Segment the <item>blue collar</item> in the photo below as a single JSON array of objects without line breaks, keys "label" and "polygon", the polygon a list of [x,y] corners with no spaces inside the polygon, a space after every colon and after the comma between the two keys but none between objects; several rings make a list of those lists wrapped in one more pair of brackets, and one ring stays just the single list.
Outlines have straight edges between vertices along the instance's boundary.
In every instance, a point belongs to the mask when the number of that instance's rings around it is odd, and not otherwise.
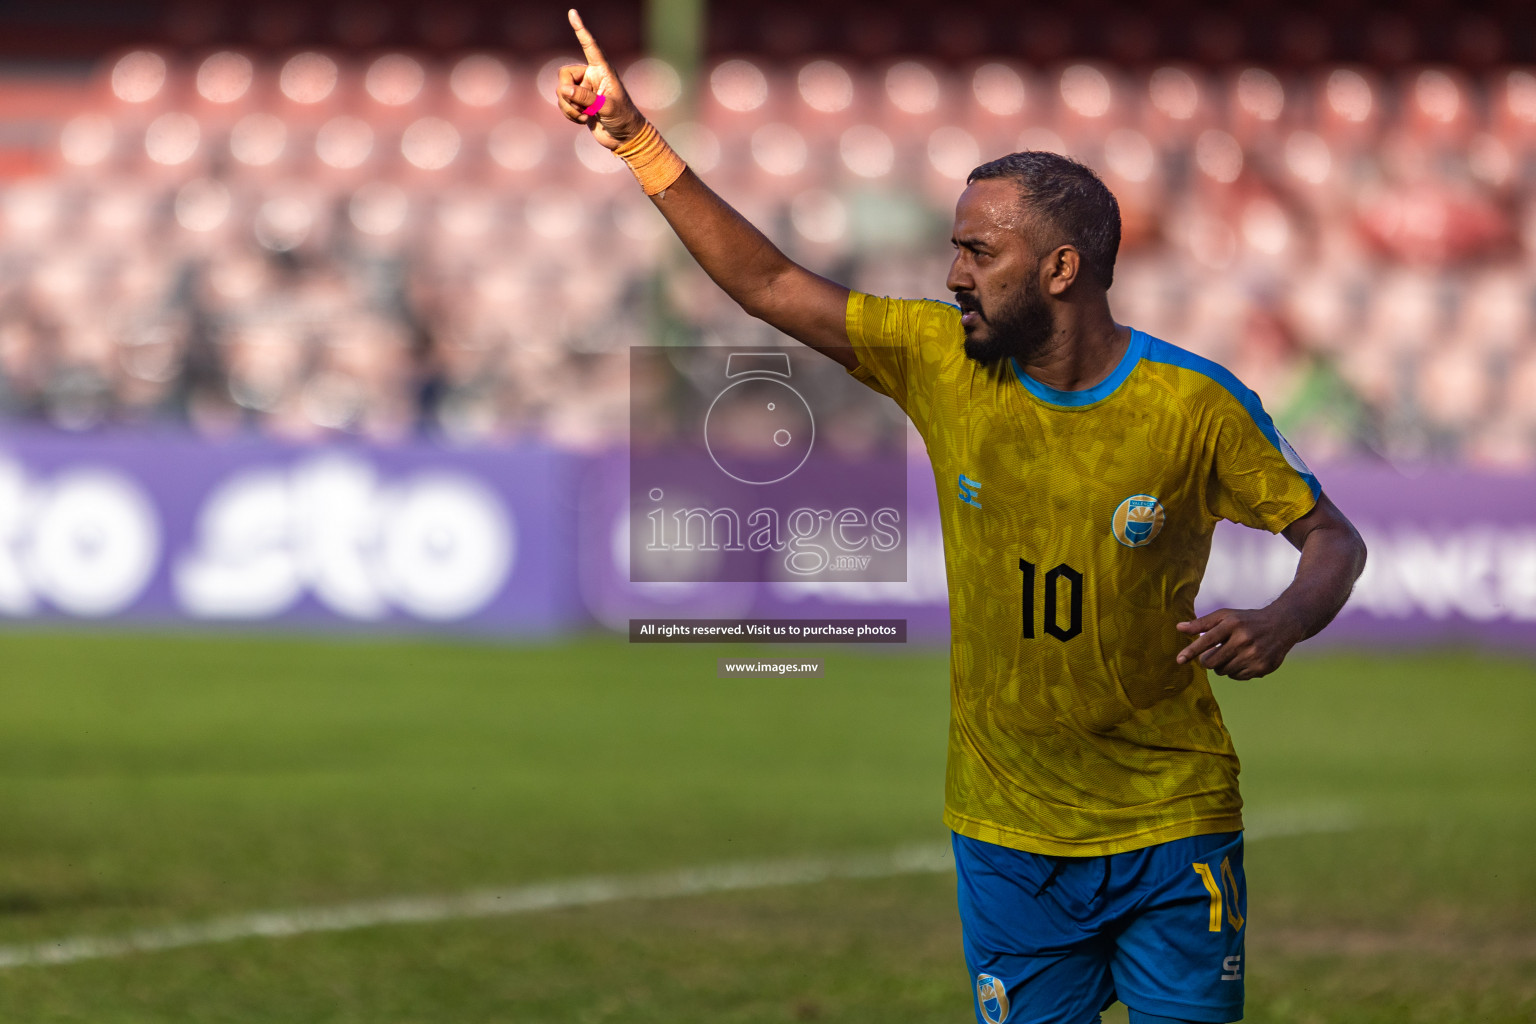
[{"label": "blue collar", "polygon": [[1038,381],[1024,372],[1016,360],[1010,358],[1010,364],[1019,382],[1035,397],[1049,404],[1068,407],[1080,407],[1093,404],[1109,396],[1126,380],[1144,356],[1148,346],[1148,338],[1143,332],[1133,329],[1132,337],[1122,358],[1112,373],[1104,380],[1088,389],[1069,391],[1057,390]]}]

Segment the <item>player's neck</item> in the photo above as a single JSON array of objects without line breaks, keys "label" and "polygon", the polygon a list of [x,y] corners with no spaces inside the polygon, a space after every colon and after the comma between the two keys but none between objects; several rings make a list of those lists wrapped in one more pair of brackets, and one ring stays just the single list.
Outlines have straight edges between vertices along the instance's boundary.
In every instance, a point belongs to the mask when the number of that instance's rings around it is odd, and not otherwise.
[{"label": "player's neck", "polygon": [[1057,391],[1078,391],[1092,388],[1109,377],[1125,355],[1131,339],[1131,329],[1114,323],[1106,301],[1085,307],[1065,303],[1058,312],[1055,331],[1049,344],[1021,368],[1033,379]]}]

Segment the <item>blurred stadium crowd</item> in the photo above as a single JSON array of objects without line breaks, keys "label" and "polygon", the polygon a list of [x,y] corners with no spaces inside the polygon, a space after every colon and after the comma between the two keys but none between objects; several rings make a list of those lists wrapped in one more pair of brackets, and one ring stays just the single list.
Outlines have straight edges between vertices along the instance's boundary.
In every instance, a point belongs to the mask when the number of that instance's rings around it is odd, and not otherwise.
[{"label": "blurred stadium crowd", "polygon": [[[104,424],[184,424],[215,436],[250,430],[288,438],[437,436],[468,443],[530,436],[588,449],[621,442],[627,428],[628,346],[658,342],[773,343],[689,265],[619,161],[557,115],[550,99],[556,68],[575,54],[474,50],[469,39],[448,50],[163,46],[118,51],[87,76],[5,76],[0,111],[25,108],[47,137],[31,157],[0,161],[0,414],[80,430]],[[865,291],[944,298],[949,216],[969,170],[983,160],[1019,148],[1061,150],[1095,166],[1121,199],[1126,236],[1112,297],[1117,318],[1224,362],[1256,389],[1305,457],[1458,460],[1528,470],[1536,452],[1536,67],[1488,59],[1474,26],[1446,62],[1301,60],[1164,59],[1155,51],[1080,58],[1005,37],[910,39],[905,47],[782,37],[710,58],[693,85],[656,57],[622,61],[629,89],[701,174],[799,260]]]}]

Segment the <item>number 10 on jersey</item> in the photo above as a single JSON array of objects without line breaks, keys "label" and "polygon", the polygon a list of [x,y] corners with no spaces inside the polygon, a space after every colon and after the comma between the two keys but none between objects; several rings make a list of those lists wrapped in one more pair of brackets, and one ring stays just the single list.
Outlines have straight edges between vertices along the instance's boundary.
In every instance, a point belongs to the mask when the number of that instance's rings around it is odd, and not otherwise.
[{"label": "number 10 on jersey", "polygon": [[[1083,598],[1083,575],[1063,563],[1045,573],[1040,585],[1043,611],[1043,632],[1063,642],[1078,636],[1082,630]],[[1037,566],[1021,557],[1018,564],[1021,573],[1022,609],[1022,637],[1029,639],[1036,638]],[[1068,622],[1064,627],[1059,620],[1062,603],[1059,590],[1064,584],[1068,589]]]}]

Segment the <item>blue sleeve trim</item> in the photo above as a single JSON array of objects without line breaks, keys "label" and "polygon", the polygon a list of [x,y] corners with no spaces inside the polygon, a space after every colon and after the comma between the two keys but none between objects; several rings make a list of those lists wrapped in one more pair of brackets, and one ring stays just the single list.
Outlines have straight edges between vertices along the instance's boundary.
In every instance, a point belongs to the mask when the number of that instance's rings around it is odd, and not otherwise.
[{"label": "blue sleeve trim", "polygon": [[1025,372],[1015,359],[1010,359],[1009,363],[1022,386],[1033,395],[1043,401],[1057,406],[1080,407],[1093,404],[1109,396],[1130,376],[1145,354],[1150,338],[1142,332],[1133,330],[1131,340],[1124,355],[1110,376],[1093,387],[1078,391],[1064,391],[1055,389],[1036,380]]},{"label": "blue sleeve trim", "polygon": [[1258,396],[1226,368],[1215,362],[1164,341],[1149,336],[1145,358],[1149,361],[1191,370],[1204,376],[1223,387],[1245,409],[1264,435],[1282,456],[1288,465],[1306,480],[1315,500],[1321,493],[1321,485],[1313,473],[1303,468],[1305,464],[1278,432]]}]

